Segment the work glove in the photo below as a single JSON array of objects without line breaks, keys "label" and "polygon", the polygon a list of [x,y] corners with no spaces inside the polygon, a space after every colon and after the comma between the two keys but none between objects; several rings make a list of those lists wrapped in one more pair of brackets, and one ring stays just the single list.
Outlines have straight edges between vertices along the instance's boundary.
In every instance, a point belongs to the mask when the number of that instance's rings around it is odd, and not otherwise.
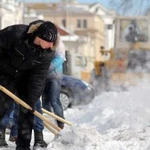
[{"label": "work glove", "polygon": [[30,109],[31,113],[33,113],[35,112],[35,106],[36,108],[35,104],[36,103],[32,104],[29,104],[32,109],[31,111]]},{"label": "work glove", "polygon": [[34,113],[35,109],[35,102],[30,101],[26,101],[26,103],[33,109],[28,111],[32,112],[30,113]]},{"label": "work glove", "polygon": [[32,110],[26,109],[25,107],[21,106],[20,107],[21,111],[26,114],[30,112],[33,113],[34,113],[35,110],[36,109],[32,107]]},{"label": "work glove", "polygon": [[32,107],[31,113],[34,113],[35,111],[35,106],[34,108]]}]

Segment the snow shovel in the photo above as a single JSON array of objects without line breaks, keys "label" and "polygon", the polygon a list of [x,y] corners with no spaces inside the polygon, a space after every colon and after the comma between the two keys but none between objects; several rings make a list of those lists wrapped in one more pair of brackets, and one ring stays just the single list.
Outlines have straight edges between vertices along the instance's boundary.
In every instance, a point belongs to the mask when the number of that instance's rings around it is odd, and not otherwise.
[{"label": "snow shovel", "polygon": [[[34,115],[35,115],[41,119],[41,121],[42,119],[45,124],[46,122],[46,127],[48,127],[50,128],[48,128],[53,134],[58,135],[60,134],[58,132],[62,129],[60,128],[56,125],[54,124],[41,114],[37,111],[34,111]],[[4,87],[0,85],[0,90],[10,97],[16,102],[23,106],[24,107],[29,110],[32,110],[32,108],[26,103],[18,97]],[[50,127],[48,126],[52,126]]]},{"label": "snow shovel", "polygon": [[53,113],[50,112],[43,108],[42,107],[42,111],[52,117],[55,118],[55,119],[60,121],[70,126],[72,126],[72,124],[64,119],[58,116]]}]

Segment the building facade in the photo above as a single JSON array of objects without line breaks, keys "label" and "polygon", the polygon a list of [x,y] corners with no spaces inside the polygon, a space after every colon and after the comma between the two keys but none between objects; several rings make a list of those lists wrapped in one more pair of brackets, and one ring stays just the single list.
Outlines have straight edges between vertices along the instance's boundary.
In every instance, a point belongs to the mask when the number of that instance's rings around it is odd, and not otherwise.
[{"label": "building facade", "polygon": [[[66,50],[70,53],[72,58],[70,63],[72,67],[71,75],[81,78],[87,78],[84,80],[89,80],[89,75],[91,71],[94,67],[94,61],[98,61],[102,60],[100,51],[101,47],[103,47],[108,50],[114,47],[114,19],[116,15],[115,12],[111,11],[108,10],[98,3],[90,4],[81,4],[76,1],[64,1],[61,3],[26,3],[27,13],[32,12],[30,11],[34,9],[36,11],[37,15],[42,14],[45,20],[49,20],[53,22],[59,26],[66,28],[69,32],[70,36],[64,38],[64,42],[66,46]],[[87,77],[82,77],[85,75]]]},{"label": "building facade", "polygon": [[[83,76],[82,75],[82,72],[90,72],[93,68],[93,64],[94,60],[100,59],[100,55],[99,51],[101,46],[104,46],[104,22],[102,18],[98,15],[94,13],[84,9],[77,7],[68,3],[67,4],[61,3],[27,3],[26,5],[29,12],[31,9],[35,9],[38,14],[42,14],[43,15],[45,20],[49,20],[53,22],[59,26],[62,26],[67,29],[71,33],[77,35],[78,37],[71,46],[67,42],[66,47],[67,49],[71,54],[73,58],[71,63],[73,67],[72,75],[79,77]],[[69,42],[72,39],[68,39]],[[81,72],[79,71],[82,70]]]},{"label": "building facade", "polygon": [[23,11],[24,9],[23,4],[22,2],[18,2],[15,0],[1,0],[0,3],[0,29],[2,29],[10,25],[23,23]]}]

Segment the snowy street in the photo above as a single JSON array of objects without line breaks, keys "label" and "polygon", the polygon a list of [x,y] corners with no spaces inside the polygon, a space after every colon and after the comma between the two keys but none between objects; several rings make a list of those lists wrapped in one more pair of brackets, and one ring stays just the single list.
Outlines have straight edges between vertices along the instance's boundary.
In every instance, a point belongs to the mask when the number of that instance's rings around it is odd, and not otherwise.
[{"label": "snowy street", "polygon": [[[80,106],[65,110],[65,114],[66,120],[70,121],[74,125],[71,127],[65,124],[65,129],[60,132],[61,136],[53,141],[54,135],[46,129],[44,131],[44,135],[45,141],[49,143],[47,150],[150,150],[150,99],[149,101],[150,93],[150,89],[149,84],[145,82],[140,84],[136,87],[131,87],[126,91],[118,92],[114,91],[108,92],[104,92],[100,95],[95,98],[89,105],[84,106]],[[1,150],[11,150],[15,149],[15,144],[8,142],[10,148],[4,148]]]},{"label": "snowy street", "polygon": [[[150,0],[47,0],[0,0],[0,95],[0,150],[35,150],[38,146],[46,148],[40,148],[37,150],[150,150]],[[72,124],[72,126],[63,123],[62,118]],[[40,119],[34,118],[33,113],[43,120],[43,125]],[[14,129],[9,136],[10,129],[5,130],[6,127]],[[48,110],[54,113],[50,116]],[[18,104],[23,106],[18,108]],[[45,117],[42,116],[42,110]],[[31,139],[31,130],[33,130]]]}]

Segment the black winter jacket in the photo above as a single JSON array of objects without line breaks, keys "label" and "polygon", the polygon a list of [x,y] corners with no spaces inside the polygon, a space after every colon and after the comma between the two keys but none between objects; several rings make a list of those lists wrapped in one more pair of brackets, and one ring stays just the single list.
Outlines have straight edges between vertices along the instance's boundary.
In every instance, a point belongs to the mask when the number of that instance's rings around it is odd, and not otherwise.
[{"label": "black winter jacket", "polygon": [[23,74],[28,74],[28,89],[24,89],[24,90],[28,90],[24,93],[28,93],[25,97],[29,100],[24,100],[30,103],[31,101],[32,105],[40,96],[42,91],[42,87],[44,82],[45,77],[51,61],[54,55],[54,51],[47,49],[44,50],[40,47],[34,44],[33,45],[34,34],[30,33],[31,34],[27,34],[29,27],[28,25],[14,25],[6,28],[2,30],[0,30],[0,72],[3,72],[11,75],[16,79],[22,78]]}]

